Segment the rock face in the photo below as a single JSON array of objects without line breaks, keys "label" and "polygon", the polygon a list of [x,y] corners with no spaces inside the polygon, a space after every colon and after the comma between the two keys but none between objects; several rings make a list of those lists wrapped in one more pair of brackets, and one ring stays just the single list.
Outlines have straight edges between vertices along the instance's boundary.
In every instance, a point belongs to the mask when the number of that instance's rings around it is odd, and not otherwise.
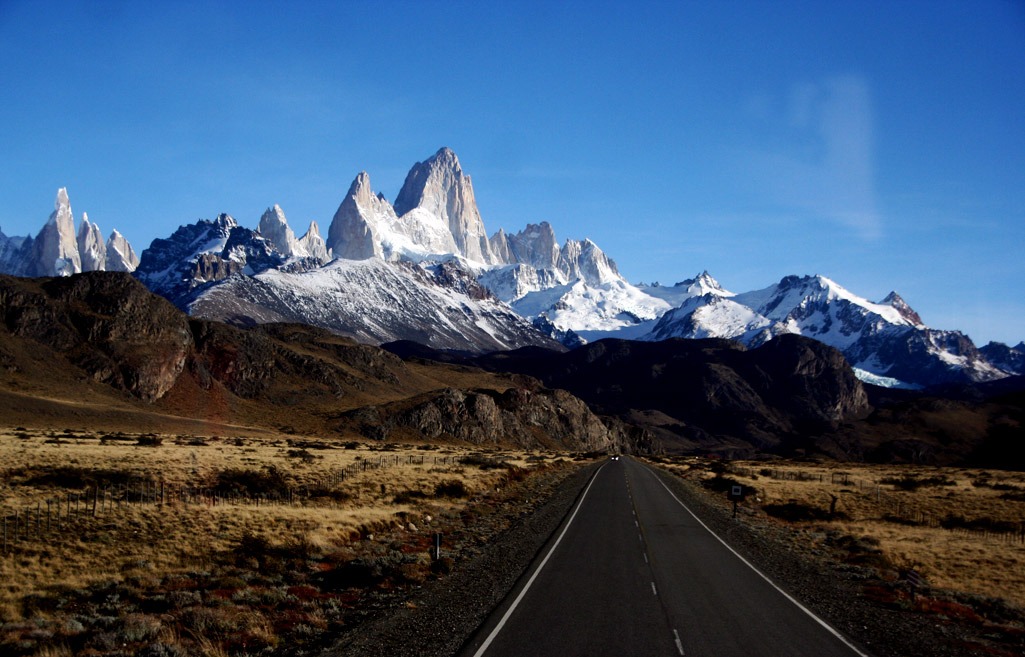
[{"label": "rock face", "polygon": [[152,401],[161,397],[172,387],[183,370],[192,348],[192,338],[187,319],[168,302],[152,294],[128,274],[95,272],[90,274],[33,281],[0,276],[0,310],[6,330],[14,335],[36,341],[60,352],[97,381],[124,390],[145,401]]},{"label": "rock face", "polygon": [[549,390],[535,386],[513,388],[503,393],[490,390],[470,390],[444,389],[412,400],[361,409],[347,414],[344,419],[346,427],[357,426],[360,432],[383,440],[396,437],[446,441],[456,440],[482,446],[515,445],[525,448],[540,447],[567,449],[608,450],[615,445],[614,433],[579,400],[563,390]]},{"label": "rock face", "polygon": [[106,271],[106,248],[98,226],[89,222],[87,214],[83,212],[83,218],[78,232],[77,243],[78,250],[81,260],[82,271]]},{"label": "rock face", "polygon": [[[478,444],[587,450],[610,447],[613,435],[583,402],[567,392],[547,390],[526,377],[492,376],[479,371],[476,381],[496,383],[496,389],[438,388],[453,371],[420,363],[414,372],[398,357],[377,347],[356,343],[303,324],[268,324],[245,329],[189,317],[126,273],[90,272],[67,277],[28,279],[0,275],[0,394],[18,392],[18,367],[31,362],[33,394],[70,399],[73,417],[85,378],[128,394],[115,397],[120,405],[129,396],[148,403],[161,402],[157,409],[182,408],[188,418],[217,422],[269,423],[275,431],[314,416],[313,425],[367,438],[384,438],[393,431],[438,440],[462,440]],[[246,419],[231,418],[241,408],[258,409]],[[45,379],[58,381],[61,397],[47,389]]]},{"label": "rock face", "polygon": [[328,245],[337,258],[360,260],[384,255],[382,240],[382,225],[393,223],[397,217],[393,208],[386,200],[373,194],[369,176],[366,172],[361,172],[353,182],[333,218],[329,230]]},{"label": "rock face", "polygon": [[116,229],[111,234],[106,243],[106,255],[105,262],[107,271],[124,272],[132,272],[136,270],[139,265],[139,258],[136,254],[131,245]]},{"label": "rock face", "polygon": [[584,400],[597,412],[660,432],[663,445],[699,449],[728,449],[750,454],[754,450],[785,451],[803,436],[834,428],[839,422],[863,415],[871,410],[863,387],[839,351],[810,339],[788,334],[750,352],[738,343],[722,340],[672,340],[650,343],[605,339],[560,355],[532,348],[477,357],[472,362],[489,370],[517,372],[535,377],[548,387],[565,389]]},{"label": "rock face", "polygon": [[204,289],[235,274],[246,272],[255,273],[283,265],[285,259],[269,241],[254,231],[239,226],[232,216],[221,214],[214,220],[202,220],[194,224],[180,227],[169,239],[155,239],[144,253],[135,274],[149,289],[172,301],[180,308],[186,309],[191,301]]},{"label": "rock face", "polygon": [[30,266],[27,273],[31,276],[64,276],[81,272],[82,268],[74,227],[74,220],[66,188],[62,188],[58,190],[54,211],[46,224],[33,242]]},{"label": "rock face", "polygon": [[1009,347],[1003,343],[991,342],[978,350],[989,362],[1003,370],[1014,374],[1021,375],[1025,374],[1025,341],[1013,347]]},{"label": "rock face", "polygon": [[322,265],[329,260],[329,252],[319,233],[319,229],[316,222],[312,222],[308,232],[301,238],[296,238],[294,232],[289,226],[283,210],[278,204],[266,210],[259,222],[258,233],[269,241],[280,254],[287,258],[312,258]]},{"label": "rock face", "polygon": [[470,176],[464,174],[455,153],[447,148],[442,148],[431,158],[412,167],[396,199],[394,207],[396,214],[402,217],[418,209],[441,219],[448,229],[454,241],[456,253],[474,262],[491,264],[495,261],[475,199]]},{"label": "rock face", "polygon": [[311,221],[310,225],[307,231],[299,240],[299,245],[306,253],[310,257],[322,264],[326,263],[333,257],[331,252],[327,247],[325,241],[321,235],[316,221]]}]

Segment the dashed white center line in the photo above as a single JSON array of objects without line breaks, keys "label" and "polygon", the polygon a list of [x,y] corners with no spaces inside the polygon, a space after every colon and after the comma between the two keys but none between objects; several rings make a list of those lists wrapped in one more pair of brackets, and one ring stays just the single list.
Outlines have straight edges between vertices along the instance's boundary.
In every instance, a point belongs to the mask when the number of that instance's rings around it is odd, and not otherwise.
[{"label": "dashed white center line", "polygon": [[653,595],[658,596],[656,586],[654,582],[651,582],[651,586],[653,593]]},{"label": "dashed white center line", "polygon": [[684,651],[680,637],[678,632],[675,628],[673,631],[675,639],[675,643],[677,648],[680,655],[685,655]]}]

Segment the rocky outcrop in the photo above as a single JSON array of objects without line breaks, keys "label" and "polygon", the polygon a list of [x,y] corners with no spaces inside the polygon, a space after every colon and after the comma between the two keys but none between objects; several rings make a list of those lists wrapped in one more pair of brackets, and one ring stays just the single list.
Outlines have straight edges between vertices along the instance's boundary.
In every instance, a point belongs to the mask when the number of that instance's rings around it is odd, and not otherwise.
[{"label": "rocky outcrop", "polygon": [[1025,341],[1013,347],[997,342],[991,342],[979,349],[980,353],[993,365],[1008,373],[1019,375],[1025,374]]},{"label": "rocky outcrop", "polygon": [[358,409],[344,415],[343,427],[380,440],[397,438],[442,441],[456,440],[482,446],[515,445],[524,448],[544,448],[606,450],[615,446],[616,436],[583,402],[566,391],[545,389],[535,385],[526,387],[514,387],[502,393],[491,390],[470,390],[446,389],[401,402]]},{"label": "rocky outcrop", "polygon": [[312,258],[321,264],[328,262],[334,256],[327,247],[325,241],[321,235],[319,230],[319,226],[316,221],[311,221],[310,225],[306,233],[298,240],[300,251],[305,251],[308,257]]},{"label": "rocky outcrop", "polygon": [[70,362],[80,368],[96,381],[121,389],[142,400],[152,401],[161,397],[174,385],[184,368],[192,347],[192,337],[186,317],[165,300],[152,294],[128,274],[94,272],[73,277],[30,280],[0,276],[0,315],[5,329],[14,335],[32,340],[65,355]]},{"label": "rocky outcrop", "polygon": [[670,340],[653,343],[606,339],[560,354],[534,348],[477,357],[466,361],[493,371],[517,372],[538,378],[546,387],[564,389],[586,401],[596,413],[619,417],[633,426],[660,426],[667,449],[675,448],[666,434],[691,450],[743,445],[747,450],[786,451],[800,438],[835,428],[840,422],[860,417],[870,410],[863,386],[839,351],[808,338],[786,334],[753,351],[729,340]]},{"label": "rocky outcrop", "polygon": [[234,218],[222,213],[214,220],[201,220],[194,224],[180,227],[169,239],[156,239],[144,253],[135,274],[149,289],[172,301],[180,308],[186,309],[198,293],[216,283],[241,272],[256,273],[281,266],[286,259],[275,248],[271,242],[256,232],[238,225]]},{"label": "rocky outcrop", "polygon": [[547,221],[539,224],[529,224],[522,230],[507,237],[510,259],[505,262],[526,264],[538,269],[555,269],[559,267],[561,251],[557,243],[553,228]]}]

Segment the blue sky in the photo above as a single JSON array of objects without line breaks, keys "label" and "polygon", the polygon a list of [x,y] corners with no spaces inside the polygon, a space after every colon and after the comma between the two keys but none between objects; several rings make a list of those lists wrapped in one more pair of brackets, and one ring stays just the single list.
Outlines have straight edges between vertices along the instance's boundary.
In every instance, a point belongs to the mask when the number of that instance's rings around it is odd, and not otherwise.
[{"label": "blue sky", "polygon": [[560,239],[590,237],[609,254],[630,281],[673,283],[706,269],[734,292],[763,288],[790,274],[825,274],[857,294],[877,300],[895,288],[932,327],[964,330],[980,345],[992,339],[1015,344],[1025,336],[1025,1],[551,3],[371,2],[312,3],[200,2],[53,3],[0,0],[0,228],[6,235],[33,235],[44,225],[58,187],[67,186],[76,218],[84,211],[105,233],[117,227],[141,253],[153,238],[166,237],[179,225],[225,212],[254,229],[264,208],[280,203],[298,234],[316,219],[323,233],[355,174],[368,170],[374,188],[393,200],[410,166],[449,145],[470,174],[487,230],[517,231],[529,222],[550,221]]}]

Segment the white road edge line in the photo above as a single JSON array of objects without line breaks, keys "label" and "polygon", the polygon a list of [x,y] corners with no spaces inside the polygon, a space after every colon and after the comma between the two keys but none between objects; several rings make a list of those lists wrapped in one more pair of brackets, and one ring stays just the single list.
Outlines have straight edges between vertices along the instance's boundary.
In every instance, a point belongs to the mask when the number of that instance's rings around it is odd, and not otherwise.
[{"label": "white road edge line", "polygon": [[673,632],[675,639],[675,643],[680,655],[685,655],[684,651],[680,637],[678,632],[674,627]]},{"label": "white road edge line", "polygon": [[655,473],[652,469],[646,468],[659,484],[663,486],[675,501],[689,513],[698,523],[734,555],[787,599],[838,639],[860,657],[870,657],[862,652],[838,631],[781,588],[766,575],[724,541],[721,537],[712,530],[685,504],[679,499]]},{"label": "white road edge line", "polygon": [[567,532],[582,505],[585,498],[598,475],[605,466],[604,463],[594,475],[578,501],[577,505],[559,536],[505,613],[499,622],[472,657],[481,657],[501,631],[525,595],[556,549]]}]

